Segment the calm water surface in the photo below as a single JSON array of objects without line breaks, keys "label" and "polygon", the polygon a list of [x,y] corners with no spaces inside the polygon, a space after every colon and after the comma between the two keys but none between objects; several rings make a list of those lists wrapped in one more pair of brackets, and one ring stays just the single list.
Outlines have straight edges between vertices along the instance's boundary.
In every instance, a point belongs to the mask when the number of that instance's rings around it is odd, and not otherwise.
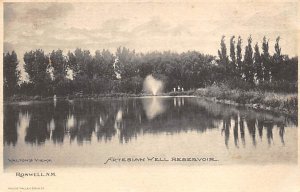
[{"label": "calm water surface", "polygon": [[[265,164],[276,163],[293,164],[297,163],[297,120],[288,118],[281,115],[247,109],[243,107],[237,107],[213,103],[200,98],[188,97],[145,97],[141,98],[82,100],[78,100],[50,102],[22,102],[4,105],[4,168],[12,168],[22,166],[94,166],[154,164],[170,164],[199,165],[208,164],[212,165],[219,164]],[[104,164],[109,157],[118,158],[140,158],[155,157],[169,160],[175,157],[184,158],[213,158],[219,161],[207,162],[176,162],[172,161],[156,162],[113,162]],[[52,162],[35,162],[35,159],[50,159]],[[34,162],[28,162],[31,158]]]}]

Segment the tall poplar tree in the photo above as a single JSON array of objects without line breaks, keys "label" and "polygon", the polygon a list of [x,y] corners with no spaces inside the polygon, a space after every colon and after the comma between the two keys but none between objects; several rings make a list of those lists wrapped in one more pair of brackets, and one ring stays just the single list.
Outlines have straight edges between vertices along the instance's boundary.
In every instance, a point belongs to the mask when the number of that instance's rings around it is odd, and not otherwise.
[{"label": "tall poplar tree", "polygon": [[229,60],[227,54],[227,50],[225,42],[225,36],[222,36],[222,38],[220,44],[220,50],[218,50],[219,60],[219,65],[222,69],[223,67],[224,72],[223,76],[225,80],[227,80],[229,75],[229,69],[228,64],[229,66]]},{"label": "tall poplar tree", "polygon": [[283,55],[281,53],[281,49],[279,44],[280,38],[281,37],[277,37],[276,40],[275,46],[275,50],[274,54],[272,58],[271,72],[273,79],[273,80],[277,81],[280,80],[282,75],[281,74],[283,63]]},{"label": "tall poplar tree", "polygon": [[254,48],[254,59],[255,75],[256,79],[258,83],[262,83],[263,81],[263,69],[261,55],[259,49],[258,43],[257,42]]},{"label": "tall poplar tree", "polygon": [[263,71],[264,81],[269,82],[271,77],[271,68],[270,70],[271,66],[270,60],[269,47],[269,42],[266,38],[266,37],[263,38],[262,49],[262,53],[261,57],[264,71],[263,69]]},{"label": "tall poplar tree", "polygon": [[235,45],[235,36],[232,36],[230,40],[230,60],[231,58],[230,65],[230,72],[234,77],[237,76],[237,69],[236,71],[237,67],[236,60]]},{"label": "tall poplar tree", "polygon": [[253,56],[253,51],[251,43],[252,45],[252,40],[251,35],[248,39],[248,43],[246,47],[245,48],[244,65],[244,70],[243,70],[245,77],[246,82],[253,84],[254,82],[254,73]]},{"label": "tall poplar tree", "polygon": [[242,40],[240,36],[238,37],[237,46],[237,57],[236,55],[237,61],[236,60],[237,65],[237,70],[240,78],[242,78],[243,74],[242,61]]}]

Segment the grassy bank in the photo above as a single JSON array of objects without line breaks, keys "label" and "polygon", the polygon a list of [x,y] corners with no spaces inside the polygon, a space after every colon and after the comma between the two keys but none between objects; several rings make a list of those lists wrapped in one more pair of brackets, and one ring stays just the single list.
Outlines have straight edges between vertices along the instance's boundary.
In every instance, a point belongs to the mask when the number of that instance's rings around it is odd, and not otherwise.
[{"label": "grassy bank", "polygon": [[297,93],[284,93],[264,92],[252,90],[247,91],[235,89],[230,89],[224,85],[218,86],[214,85],[203,89],[199,89],[194,92],[194,95],[204,97],[210,98],[219,102],[237,105],[243,105],[257,109],[261,109],[278,112],[296,116],[298,109],[298,104]]}]

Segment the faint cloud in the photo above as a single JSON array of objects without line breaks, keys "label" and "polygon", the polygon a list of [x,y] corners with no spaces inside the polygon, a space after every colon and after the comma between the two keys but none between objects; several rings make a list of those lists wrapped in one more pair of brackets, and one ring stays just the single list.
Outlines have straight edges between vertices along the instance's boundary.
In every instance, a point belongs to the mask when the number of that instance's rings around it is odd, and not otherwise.
[{"label": "faint cloud", "polygon": [[188,34],[190,35],[191,33],[190,28],[189,30],[188,26],[182,24],[178,24],[176,27],[172,28],[172,34],[175,36],[185,35]]},{"label": "faint cloud", "polygon": [[132,32],[138,34],[142,35],[149,34],[157,35],[164,34],[168,33],[168,32],[171,27],[168,23],[164,22],[158,17],[153,17],[151,20],[140,25],[135,28],[134,28]]},{"label": "faint cloud", "polygon": [[123,18],[120,18],[116,19],[110,19],[105,21],[102,25],[101,30],[104,32],[114,32],[121,31],[122,27],[124,27],[124,25],[128,23],[128,19]]},{"label": "faint cloud", "polygon": [[73,5],[68,3],[40,3],[39,6],[32,8],[27,9],[27,10],[19,19],[24,22],[28,23],[32,23],[33,27],[36,28],[40,27],[42,25],[48,24],[53,22],[58,19],[63,18],[69,12],[73,9]]},{"label": "faint cloud", "polygon": [[153,17],[151,20],[140,25],[133,29],[132,32],[133,33],[138,36],[139,35],[147,35],[152,36],[150,35],[163,36],[169,35],[176,36],[188,34],[191,34],[189,27],[189,25],[180,23],[176,24],[170,23],[162,20],[161,18],[157,17]]}]

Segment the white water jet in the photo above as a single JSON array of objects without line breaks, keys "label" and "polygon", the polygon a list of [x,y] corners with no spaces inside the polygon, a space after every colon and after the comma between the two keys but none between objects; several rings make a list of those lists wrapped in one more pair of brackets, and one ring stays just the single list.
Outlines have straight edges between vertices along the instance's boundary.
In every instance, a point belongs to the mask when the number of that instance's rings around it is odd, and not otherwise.
[{"label": "white water jet", "polygon": [[148,92],[146,93],[152,93],[150,94],[156,95],[161,92],[162,92],[163,86],[163,82],[159,80],[157,80],[151,75],[149,75],[145,78],[143,86],[144,91]]}]

